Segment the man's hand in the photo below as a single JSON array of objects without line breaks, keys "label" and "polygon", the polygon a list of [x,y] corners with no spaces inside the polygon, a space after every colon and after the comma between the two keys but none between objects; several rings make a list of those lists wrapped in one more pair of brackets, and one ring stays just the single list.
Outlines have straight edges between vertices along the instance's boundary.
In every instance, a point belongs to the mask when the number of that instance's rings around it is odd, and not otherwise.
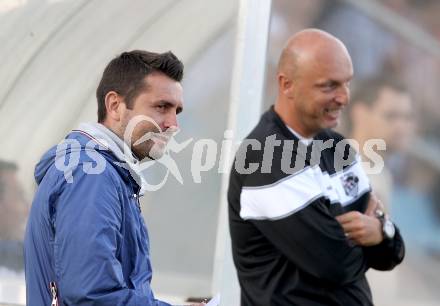
[{"label": "man's hand", "polygon": [[382,203],[373,192],[371,192],[367,208],[365,212],[366,215],[371,216],[376,216],[375,213],[377,209],[381,210],[381,211],[385,212],[385,209],[383,204]]},{"label": "man's hand", "polygon": [[[371,246],[379,244],[383,239],[382,226],[380,221],[376,217],[361,213],[357,211],[352,211],[336,217],[337,221],[341,224],[347,237],[355,243],[361,246]],[[374,209],[373,214],[374,216]]]}]

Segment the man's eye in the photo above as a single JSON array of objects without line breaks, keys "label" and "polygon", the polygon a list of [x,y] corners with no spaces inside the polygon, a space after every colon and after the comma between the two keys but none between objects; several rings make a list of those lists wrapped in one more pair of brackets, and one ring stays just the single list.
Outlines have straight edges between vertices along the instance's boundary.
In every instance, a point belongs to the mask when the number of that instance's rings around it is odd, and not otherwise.
[{"label": "man's eye", "polygon": [[324,91],[330,91],[336,88],[337,84],[333,82],[327,82],[329,83],[325,83],[321,85],[321,89]]}]

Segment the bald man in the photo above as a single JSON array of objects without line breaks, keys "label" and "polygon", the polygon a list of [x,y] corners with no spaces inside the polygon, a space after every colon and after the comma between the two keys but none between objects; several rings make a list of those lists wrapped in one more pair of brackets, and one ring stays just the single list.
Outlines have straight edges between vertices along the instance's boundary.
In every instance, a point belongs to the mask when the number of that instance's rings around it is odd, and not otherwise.
[{"label": "bald man", "polygon": [[382,211],[380,203],[374,196],[370,196],[371,190],[367,177],[362,168],[357,154],[342,136],[331,130],[337,125],[342,111],[349,101],[349,84],[353,76],[353,69],[351,59],[343,43],[326,32],[307,28],[289,39],[280,57],[278,71],[278,96],[274,106],[269,109],[238,150],[230,178],[228,194],[230,229],[234,262],[237,269],[241,290],[241,306],[301,305],[339,305],[343,306],[374,305],[365,273],[368,269],[391,270],[402,261],[404,256],[404,244],[398,230]]}]

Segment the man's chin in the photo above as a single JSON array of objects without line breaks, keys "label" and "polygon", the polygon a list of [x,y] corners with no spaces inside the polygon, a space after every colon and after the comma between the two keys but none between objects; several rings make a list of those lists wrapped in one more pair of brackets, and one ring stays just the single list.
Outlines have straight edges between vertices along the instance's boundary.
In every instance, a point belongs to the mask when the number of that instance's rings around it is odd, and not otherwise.
[{"label": "man's chin", "polygon": [[154,148],[154,146],[148,153],[146,156],[148,158],[153,160],[157,160],[161,158],[165,153],[165,149]]},{"label": "man's chin", "polygon": [[323,129],[332,129],[337,127],[339,123],[339,119],[334,119],[336,120],[326,120],[323,125],[322,124]]},{"label": "man's chin", "polygon": [[142,148],[139,147],[135,149],[133,148],[132,147],[132,151],[138,160],[142,162],[142,161],[155,160],[160,159],[165,153],[166,148],[166,144],[158,143],[155,142]]}]

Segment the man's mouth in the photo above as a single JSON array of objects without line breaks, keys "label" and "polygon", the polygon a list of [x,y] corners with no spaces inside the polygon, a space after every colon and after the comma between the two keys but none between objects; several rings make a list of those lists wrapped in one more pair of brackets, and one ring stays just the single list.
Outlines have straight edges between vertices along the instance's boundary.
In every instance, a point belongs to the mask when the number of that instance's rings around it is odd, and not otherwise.
[{"label": "man's mouth", "polygon": [[342,110],[340,109],[342,108],[325,108],[324,110],[324,114],[327,116],[332,117],[330,118],[337,119],[340,115]]},{"label": "man's mouth", "polygon": [[168,145],[167,144],[176,132],[176,129],[172,128],[170,128],[163,132],[149,132],[147,133],[134,143],[135,146],[140,144],[148,140],[150,140],[160,145],[164,146]]},{"label": "man's mouth", "polygon": [[160,137],[156,137],[154,135],[151,139],[154,143],[154,144],[160,148],[165,148],[167,145],[169,141],[169,138]]},{"label": "man's mouth", "polygon": [[162,133],[154,133],[151,138],[155,141],[164,142],[162,143],[167,143],[169,141],[170,137],[170,136],[165,134],[165,135]]},{"label": "man's mouth", "polygon": [[173,136],[174,136],[177,131],[177,128],[173,127],[169,128],[165,131],[157,133],[153,133],[151,136],[151,139],[157,144],[165,147]]}]

